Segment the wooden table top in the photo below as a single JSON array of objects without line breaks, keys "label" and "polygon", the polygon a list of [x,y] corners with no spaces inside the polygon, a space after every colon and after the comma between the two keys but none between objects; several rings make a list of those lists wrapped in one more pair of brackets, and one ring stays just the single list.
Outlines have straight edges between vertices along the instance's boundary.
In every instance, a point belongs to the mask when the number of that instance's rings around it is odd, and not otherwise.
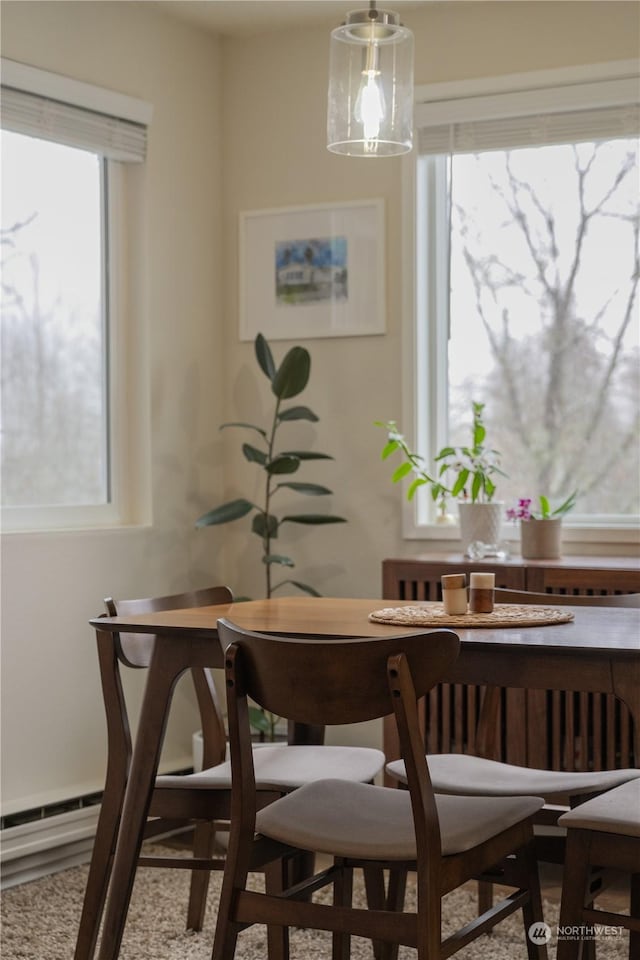
[{"label": "wooden table top", "polygon": [[[368,619],[369,614],[384,607],[417,606],[416,602],[388,600],[339,598],[283,597],[131,616],[94,618],[90,621],[97,629],[109,631],[151,633],[163,636],[182,636],[217,637],[216,623],[219,618],[225,617],[243,628],[261,632],[326,636],[359,637],[382,637],[416,632],[416,628],[371,623]],[[454,628],[464,646],[477,646],[498,648],[515,647],[576,651],[613,653],[634,658],[640,655],[640,609],[598,607],[571,607],[576,619],[570,623],[528,627]],[[433,628],[423,628],[426,633]]]}]

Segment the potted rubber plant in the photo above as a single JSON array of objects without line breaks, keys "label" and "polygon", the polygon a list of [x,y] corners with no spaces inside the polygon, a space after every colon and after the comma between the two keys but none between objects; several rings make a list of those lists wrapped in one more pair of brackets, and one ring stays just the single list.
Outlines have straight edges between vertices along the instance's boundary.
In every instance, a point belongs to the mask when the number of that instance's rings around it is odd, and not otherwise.
[{"label": "potted rubber plant", "polygon": [[[260,502],[239,498],[220,504],[201,516],[196,522],[197,527],[219,526],[252,515],[251,532],[258,538],[265,572],[265,594],[268,599],[276,591],[288,584],[311,596],[321,596],[315,588],[297,579],[284,578],[274,584],[272,572],[276,569],[290,569],[296,565],[291,557],[274,548],[287,524],[314,526],[347,522],[345,518],[325,513],[297,512],[275,513],[279,496],[285,492],[313,498],[331,495],[333,491],[326,486],[304,480],[291,479],[307,462],[333,459],[330,455],[311,450],[279,448],[281,431],[296,421],[318,422],[318,416],[307,406],[285,404],[305,390],[310,376],[311,360],[308,350],[300,346],[290,348],[278,366],[275,362],[271,348],[263,335],[258,333],[254,343],[255,357],[259,368],[269,381],[274,403],[266,423],[228,422],[221,425],[220,430],[235,429],[250,433],[254,442],[242,442],[242,453],[248,464],[262,472],[262,498]],[[255,707],[251,707],[251,723],[264,739],[274,740],[278,718]]]},{"label": "potted rubber plant", "polygon": [[274,510],[279,495],[283,490],[309,497],[332,495],[332,490],[321,484],[290,479],[308,461],[333,459],[330,455],[310,450],[279,450],[278,445],[281,430],[289,423],[304,420],[317,423],[318,417],[309,407],[300,405],[284,407],[283,402],[299,395],[306,388],[310,375],[311,361],[309,353],[304,347],[293,346],[277,367],[270,346],[261,333],[255,339],[255,355],[259,368],[269,381],[274,399],[270,417],[266,425],[243,422],[228,422],[221,425],[220,430],[232,428],[251,431],[259,439],[254,443],[244,442],[241,447],[245,460],[263,473],[263,497],[259,503],[243,498],[234,499],[211,509],[196,521],[196,527],[216,526],[241,519],[252,513],[251,531],[260,541],[265,574],[265,595],[269,599],[274,592],[287,584],[313,596],[321,595],[311,586],[297,580],[285,579],[273,584],[272,571],[276,567],[291,568],[296,565],[290,557],[274,550],[274,541],[279,540],[283,527],[290,523],[314,526],[347,522],[345,518],[323,513],[287,513],[280,517]]}]

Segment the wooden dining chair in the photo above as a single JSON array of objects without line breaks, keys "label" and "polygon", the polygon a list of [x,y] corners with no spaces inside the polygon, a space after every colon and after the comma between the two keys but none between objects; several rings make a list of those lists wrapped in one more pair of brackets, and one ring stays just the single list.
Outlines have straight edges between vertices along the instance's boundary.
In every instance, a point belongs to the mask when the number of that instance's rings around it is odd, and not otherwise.
[{"label": "wooden dining chair", "polygon": [[[333,958],[348,959],[350,935],[368,938],[376,944],[404,944],[416,948],[418,960],[448,957],[514,911],[522,908],[529,959],[546,957],[546,947],[533,944],[526,934],[531,923],[542,919],[537,870],[533,849],[532,818],[544,802],[539,798],[436,797],[431,786],[416,703],[445,673],[457,657],[460,642],[455,634],[445,630],[371,639],[293,638],[249,632],[224,619],[217,624],[224,647],[232,773],[232,812],[230,840],[215,934],[213,960],[233,960],[240,931],[257,922],[286,930],[296,927],[333,931]],[[351,724],[396,714],[409,791],[331,779],[315,781],[259,810],[256,805],[255,772],[248,717],[249,698],[271,711],[311,724]],[[441,942],[441,898],[451,890],[504,862],[504,882],[517,888],[504,902]],[[332,859],[332,865],[279,895],[247,889],[247,871],[301,850],[324,854]],[[390,909],[383,891],[368,890],[369,910],[351,907],[353,870],[357,867],[379,877],[383,868],[390,871],[389,885],[396,873],[409,868],[416,872],[417,912]],[[333,884],[333,904],[308,902],[306,893]]]},{"label": "wooden dining chair", "polygon": [[[189,825],[194,825],[193,857],[140,856],[138,866],[191,869],[192,873],[186,927],[196,930],[202,929],[210,871],[224,869],[224,850],[214,857],[216,832],[227,832],[230,813],[231,766],[226,758],[227,742],[224,720],[212,673],[200,668],[191,670],[198,704],[203,738],[203,770],[198,773],[157,777],[151,800],[145,836],[150,837]],[[155,635],[97,631],[98,656],[108,736],[108,755],[106,779],[73,960],[91,960],[95,950],[111,872],[132,751],[129,715],[122,682],[122,668],[148,668],[155,641]],[[259,807],[318,777],[334,775],[368,783],[384,766],[384,753],[373,748],[313,745],[297,746],[265,744],[256,751],[257,789],[256,803]],[[132,615],[233,602],[232,592],[225,586],[217,586],[182,594],[135,600],[105,600],[107,616]]]},{"label": "wooden dining chair", "polygon": [[[567,831],[567,845],[559,924],[557,960],[579,960],[582,946],[591,940],[589,932],[598,926],[623,928],[630,931],[628,960],[640,958],[640,779],[636,779],[592,799],[561,816],[559,822]],[[594,903],[602,886],[600,878],[602,867],[625,872],[630,876],[630,907],[629,914],[596,909]],[[594,867],[598,878],[593,882]]]},{"label": "wooden dining chair", "polygon": [[561,606],[565,605],[574,606],[608,606],[630,608],[640,608],[640,594],[636,593],[604,594],[563,594],[547,593],[500,588],[496,588],[494,592],[494,599],[496,603],[534,604],[549,606]]},{"label": "wooden dining chair", "polygon": [[[503,691],[494,687],[486,687],[474,737],[477,754],[457,753],[428,753],[428,765],[434,789],[437,793],[462,796],[487,795],[499,797],[535,794],[545,798],[545,806],[536,817],[538,832],[537,846],[539,861],[562,863],[564,859],[564,835],[553,835],[547,828],[556,827],[561,814],[589,798],[640,776],[640,768],[574,770],[544,769],[491,759],[504,714]],[[640,607],[640,595],[589,596],[553,595],[503,589],[495,589],[495,603],[540,604],[553,607],[578,605]],[[570,738],[574,729],[574,700],[568,697],[557,727],[561,727],[566,737]],[[546,691],[514,691],[524,695],[520,702],[525,712],[533,704],[540,710],[539,696],[545,697]],[[400,783],[406,783],[406,774],[402,759],[387,763],[387,774]],[[492,895],[490,885],[481,885],[479,910],[487,909]],[[583,701],[581,714],[582,726],[588,726]],[[556,752],[561,755],[572,752],[569,745],[566,751],[558,747]],[[518,709],[513,701],[510,706],[512,714]],[[533,729],[529,732],[534,738],[537,732]],[[640,731],[635,731],[635,737],[640,736]]]}]

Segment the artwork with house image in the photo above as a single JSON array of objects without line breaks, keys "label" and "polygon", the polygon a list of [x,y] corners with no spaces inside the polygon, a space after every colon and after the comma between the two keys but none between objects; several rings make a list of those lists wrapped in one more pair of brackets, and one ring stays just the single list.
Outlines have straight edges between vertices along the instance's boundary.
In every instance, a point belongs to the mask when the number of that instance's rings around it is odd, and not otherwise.
[{"label": "artwork with house image", "polygon": [[348,297],[347,238],[343,236],[326,238],[277,241],[275,245],[275,280],[277,305],[297,305],[322,301],[346,301]]}]

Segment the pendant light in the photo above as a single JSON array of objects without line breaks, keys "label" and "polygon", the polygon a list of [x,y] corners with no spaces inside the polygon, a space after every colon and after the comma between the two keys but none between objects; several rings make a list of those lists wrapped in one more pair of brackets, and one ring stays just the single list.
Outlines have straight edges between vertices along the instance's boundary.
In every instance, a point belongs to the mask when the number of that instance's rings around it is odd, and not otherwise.
[{"label": "pendant light", "polygon": [[332,152],[355,157],[388,157],[402,154],[411,150],[413,133],[413,33],[401,24],[396,13],[376,9],[375,0],[370,0],[369,9],[353,11],[347,14],[345,23],[331,32],[327,130],[327,147]]}]

